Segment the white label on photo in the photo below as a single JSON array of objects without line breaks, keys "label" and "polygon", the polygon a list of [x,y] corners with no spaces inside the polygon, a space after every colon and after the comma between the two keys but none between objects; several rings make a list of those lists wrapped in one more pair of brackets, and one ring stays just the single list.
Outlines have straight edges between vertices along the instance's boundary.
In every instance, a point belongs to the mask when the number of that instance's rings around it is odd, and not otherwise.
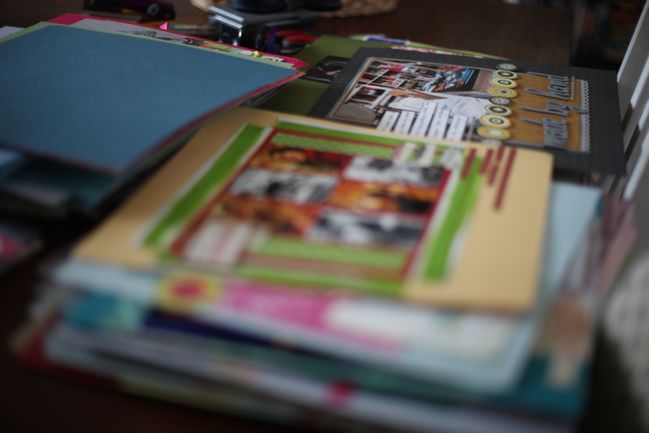
[{"label": "white label on photo", "polygon": [[436,138],[444,138],[450,114],[450,110],[439,110],[433,118],[430,130],[428,136]]},{"label": "white label on photo", "polygon": [[464,133],[468,120],[467,116],[455,115],[452,119],[449,129],[445,137],[450,140],[462,140]]},{"label": "white label on photo", "polygon": [[422,109],[418,114],[417,118],[414,124],[412,129],[411,134],[419,136],[426,136],[429,126],[437,107],[437,102],[431,101],[427,101],[424,105]]},{"label": "white label on photo", "polygon": [[383,131],[391,131],[395,124],[399,116],[399,113],[395,111],[386,111],[378,125],[377,129]]},{"label": "white label on photo", "polygon": [[394,131],[395,132],[403,134],[408,134],[413,123],[415,117],[414,112],[407,111],[402,112],[397,121]]}]

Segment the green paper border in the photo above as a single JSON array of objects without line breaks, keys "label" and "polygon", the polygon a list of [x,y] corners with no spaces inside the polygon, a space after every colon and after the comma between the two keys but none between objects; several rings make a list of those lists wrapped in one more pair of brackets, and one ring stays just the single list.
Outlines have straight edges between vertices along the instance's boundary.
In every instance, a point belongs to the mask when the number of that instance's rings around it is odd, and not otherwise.
[{"label": "green paper border", "polygon": [[465,178],[460,178],[451,199],[451,203],[448,211],[444,218],[439,230],[432,241],[424,242],[430,246],[425,250],[421,275],[427,280],[440,280],[446,277],[448,272],[451,246],[464,224],[468,219],[477,200],[479,188],[483,177],[480,172],[480,167],[483,159],[476,156],[473,160],[470,170]]},{"label": "green paper border", "polygon": [[366,141],[381,145],[399,146],[409,142],[422,146],[429,143],[423,143],[415,139],[411,140],[392,138],[379,135],[366,134],[353,132],[342,130],[336,130],[303,123],[298,123],[280,119],[275,124],[275,128],[317,134],[328,135],[335,138],[340,138],[359,141]]},{"label": "green paper border", "polygon": [[302,241],[278,237],[273,237],[262,243],[252,246],[251,251],[256,254],[278,257],[284,257],[323,261],[371,267],[377,267],[391,269],[401,269],[409,255],[404,251],[381,249],[371,249],[367,248],[316,243],[306,243]]},{"label": "green paper border", "polygon": [[180,198],[174,201],[172,205],[147,233],[142,242],[145,246],[157,248],[164,248],[170,239],[178,232],[190,217],[200,210],[204,203],[212,197],[231,177],[239,168],[245,157],[255,146],[260,144],[260,139],[266,128],[254,125],[246,125],[229,144],[224,145],[222,153],[212,162],[210,166],[188,192],[182,194]]}]

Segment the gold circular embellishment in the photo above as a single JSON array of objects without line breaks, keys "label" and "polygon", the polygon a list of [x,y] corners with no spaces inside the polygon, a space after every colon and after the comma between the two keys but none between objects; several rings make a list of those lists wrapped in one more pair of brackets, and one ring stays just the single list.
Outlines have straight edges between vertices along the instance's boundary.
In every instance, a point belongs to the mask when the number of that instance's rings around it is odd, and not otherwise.
[{"label": "gold circular embellishment", "polygon": [[515,80],[519,78],[518,74],[512,71],[502,70],[497,70],[493,72],[494,77],[503,78],[513,80]]},{"label": "gold circular embellishment", "polygon": [[492,87],[488,89],[488,93],[494,96],[509,98],[513,98],[517,96],[517,92],[514,90],[509,88],[503,87]]},{"label": "gold circular embellishment", "polygon": [[484,115],[480,117],[480,122],[484,125],[489,127],[502,128],[508,128],[511,124],[510,120],[505,117],[497,115],[490,114]]},{"label": "gold circular embellishment", "polygon": [[517,87],[518,84],[514,81],[510,79],[504,78],[493,78],[488,81],[494,86],[497,86],[509,88],[513,88]]},{"label": "gold circular embellishment", "polygon": [[503,97],[494,96],[489,98],[489,102],[490,102],[495,105],[507,106],[512,104],[512,102],[510,99]]},{"label": "gold circular embellishment", "polygon": [[496,140],[506,140],[510,138],[512,134],[508,130],[500,128],[495,128],[486,126],[482,126],[477,129],[478,135],[484,138]]},{"label": "gold circular embellishment", "polygon": [[507,117],[511,115],[512,111],[507,107],[500,105],[488,105],[484,107],[488,114],[490,114]]}]

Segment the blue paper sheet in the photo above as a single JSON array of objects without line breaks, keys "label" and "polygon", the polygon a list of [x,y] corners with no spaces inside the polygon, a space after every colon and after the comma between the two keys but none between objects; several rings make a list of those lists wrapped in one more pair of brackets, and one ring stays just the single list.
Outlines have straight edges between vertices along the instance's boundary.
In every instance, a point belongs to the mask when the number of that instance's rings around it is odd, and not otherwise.
[{"label": "blue paper sheet", "polygon": [[196,48],[137,37],[48,24],[41,24],[0,41],[0,94],[4,98],[0,110],[0,143],[24,151],[102,169],[110,173],[117,173],[127,169],[189,123],[263,88],[295,75],[297,71]]}]

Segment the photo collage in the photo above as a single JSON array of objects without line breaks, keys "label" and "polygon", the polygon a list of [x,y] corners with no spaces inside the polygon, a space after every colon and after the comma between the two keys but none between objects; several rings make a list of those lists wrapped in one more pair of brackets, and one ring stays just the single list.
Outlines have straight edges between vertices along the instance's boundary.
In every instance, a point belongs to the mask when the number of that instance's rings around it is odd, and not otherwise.
[{"label": "photo collage", "polygon": [[587,158],[592,146],[590,102],[590,83],[573,75],[556,75],[543,71],[523,70],[513,63],[492,61],[487,63],[458,57],[457,64],[449,62],[448,56],[426,56],[422,53],[390,53],[383,50],[365,49],[356,55],[311,111],[310,115],[364,126],[383,131],[421,137],[538,148],[561,152],[570,151],[571,155],[559,155],[559,163]]},{"label": "photo collage", "polygon": [[488,89],[490,72],[476,68],[405,60],[370,58],[340,102],[329,117],[375,127],[382,130],[429,137],[462,140],[475,133],[475,129],[480,125],[479,120],[486,112],[486,107],[490,105]]},{"label": "photo collage", "polygon": [[[305,245],[351,248],[358,252],[376,250],[392,251],[405,258],[413,254],[430,223],[451,172],[440,163],[416,164],[403,158],[380,158],[372,151],[377,144],[351,142],[333,138],[276,129],[264,141],[229,181],[184,228],[171,247],[173,254],[186,260],[231,266],[251,258],[252,232],[263,233],[272,238],[287,239]],[[290,266],[295,267],[295,259],[300,259],[299,252],[285,253],[293,256]],[[213,257],[223,257],[223,249],[232,249],[225,261]],[[403,147],[387,148],[393,154],[398,153]],[[210,246],[205,243],[210,236],[215,240]]]}]

